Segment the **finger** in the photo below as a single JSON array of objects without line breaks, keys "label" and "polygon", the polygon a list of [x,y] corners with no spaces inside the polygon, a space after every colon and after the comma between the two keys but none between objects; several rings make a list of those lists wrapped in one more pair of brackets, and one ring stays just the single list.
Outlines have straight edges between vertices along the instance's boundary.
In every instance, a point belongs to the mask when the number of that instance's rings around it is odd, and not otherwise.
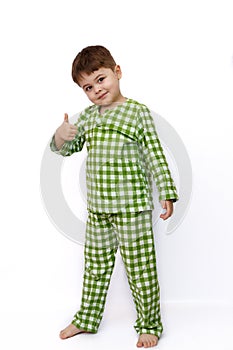
[{"label": "finger", "polygon": [[77,130],[77,126],[70,124],[70,131],[75,132],[76,134]]},{"label": "finger", "polygon": [[71,141],[75,139],[75,135],[71,134],[67,137],[67,140]]},{"label": "finger", "polygon": [[163,209],[166,209],[166,212],[160,215],[160,219],[161,218],[164,220],[169,219],[167,218],[171,217],[171,216],[173,212],[173,203],[169,201],[165,201],[165,208]]},{"label": "finger", "polygon": [[161,202],[160,202],[163,209],[166,209],[166,201],[165,200],[161,200]]},{"label": "finger", "polygon": [[69,137],[73,139],[74,139],[77,133],[77,132],[76,128],[75,130],[71,130],[69,133]]},{"label": "finger", "polygon": [[169,212],[167,212],[165,213],[160,215],[160,219],[161,218],[164,220],[168,219],[171,215],[171,213],[169,216]]},{"label": "finger", "polygon": [[160,218],[162,218],[164,221],[167,217],[167,210],[166,205],[164,200],[163,202],[162,200],[161,205],[163,209],[162,214],[161,213]]},{"label": "finger", "polygon": [[170,216],[173,214],[173,202],[169,200],[170,201],[166,201],[167,205],[167,211],[169,212]]},{"label": "finger", "polygon": [[68,116],[68,114],[66,112],[64,115],[64,121],[68,123],[69,123]]},{"label": "finger", "polygon": [[73,137],[75,137],[77,135],[77,131],[69,131],[68,136]]}]

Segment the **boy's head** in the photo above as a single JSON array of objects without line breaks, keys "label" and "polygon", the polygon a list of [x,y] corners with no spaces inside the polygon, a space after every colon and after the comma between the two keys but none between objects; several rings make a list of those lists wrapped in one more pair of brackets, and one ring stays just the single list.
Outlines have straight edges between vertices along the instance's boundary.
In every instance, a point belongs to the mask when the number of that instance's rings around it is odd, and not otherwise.
[{"label": "boy's head", "polygon": [[110,107],[116,104],[124,102],[125,98],[121,94],[119,85],[119,81],[122,75],[120,66],[116,65],[115,61],[108,50],[104,46],[90,46],[85,48],[78,54],[74,60],[72,68],[72,75],[73,79],[83,90],[91,102],[99,106],[106,106]]},{"label": "boy's head", "polygon": [[76,57],[73,62],[72,69],[72,77],[75,83],[76,83],[80,86],[79,82],[82,77],[83,72],[88,75],[101,68],[110,68],[113,72],[116,66],[116,63],[111,54],[105,47],[98,45],[95,46],[89,46],[83,49]]}]

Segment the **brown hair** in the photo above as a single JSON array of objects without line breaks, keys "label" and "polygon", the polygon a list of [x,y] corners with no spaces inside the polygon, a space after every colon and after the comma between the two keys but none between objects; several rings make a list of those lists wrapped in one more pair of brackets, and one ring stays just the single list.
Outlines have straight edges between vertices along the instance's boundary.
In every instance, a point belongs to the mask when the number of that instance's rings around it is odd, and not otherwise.
[{"label": "brown hair", "polygon": [[102,67],[107,68],[114,70],[116,63],[111,54],[105,47],[98,45],[94,46],[89,46],[85,48],[80,52],[78,54],[75,58],[72,65],[72,77],[75,83],[79,84],[78,80],[82,77],[82,73],[90,74]]}]

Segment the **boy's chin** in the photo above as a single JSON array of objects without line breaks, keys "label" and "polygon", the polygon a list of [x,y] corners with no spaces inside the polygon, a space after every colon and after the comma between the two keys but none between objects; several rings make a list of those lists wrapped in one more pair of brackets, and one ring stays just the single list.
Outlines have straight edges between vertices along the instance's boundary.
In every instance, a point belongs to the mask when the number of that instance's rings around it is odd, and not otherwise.
[{"label": "boy's chin", "polygon": [[108,102],[108,104],[100,101],[90,101],[97,106],[101,106],[99,107],[104,106],[105,106],[109,104]]},{"label": "boy's chin", "polygon": [[105,102],[101,103],[96,103],[97,106],[102,107],[106,107],[111,105],[113,103],[109,102],[111,103],[105,103],[107,102],[103,103]]}]

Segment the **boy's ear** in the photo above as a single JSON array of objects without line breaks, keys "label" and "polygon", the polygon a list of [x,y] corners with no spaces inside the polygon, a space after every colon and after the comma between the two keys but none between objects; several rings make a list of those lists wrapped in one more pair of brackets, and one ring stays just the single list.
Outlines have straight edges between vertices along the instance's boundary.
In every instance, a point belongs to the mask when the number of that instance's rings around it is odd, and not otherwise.
[{"label": "boy's ear", "polygon": [[121,66],[117,65],[116,64],[115,69],[114,71],[116,76],[117,76],[118,80],[120,80],[122,76],[122,72],[120,67]]}]

